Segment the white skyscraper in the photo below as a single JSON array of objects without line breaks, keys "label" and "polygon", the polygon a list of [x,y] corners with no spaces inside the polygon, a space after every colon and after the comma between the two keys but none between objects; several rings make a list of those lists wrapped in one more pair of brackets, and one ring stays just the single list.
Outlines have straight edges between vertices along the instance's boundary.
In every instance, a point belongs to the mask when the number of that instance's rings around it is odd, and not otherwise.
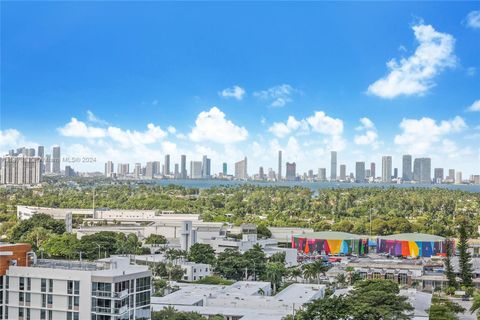
[{"label": "white skyscraper", "polygon": [[332,181],[333,181],[337,180],[337,152],[335,151],[331,151],[331,169],[330,174],[331,172],[330,179]]},{"label": "white skyscraper", "polygon": [[247,157],[244,158],[244,159],[235,163],[235,178],[241,180],[245,180],[248,178],[247,161]]},{"label": "white skyscraper", "polygon": [[42,175],[41,168],[41,157],[27,157],[22,154],[18,156],[6,156],[1,158],[0,173],[0,184],[21,185],[30,185],[37,184],[41,182]]},{"label": "white skyscraper", "polygon": [[61,170],[60,171],[61,163],[61,153],[60,146],[55,146],[54,148],[53,146],[52,157],[52,172],[56,174],[60,174]]},{"label": "white skyscraper", "polygon": [[392,157],[390,156],[383,156],[382,159],[382,182],[391,182],[392,180]]},{"label": "white skyscraper", "polygon": [[201,179],[202,177],[202,161],[190,161],[190,178],[193,179]]}]

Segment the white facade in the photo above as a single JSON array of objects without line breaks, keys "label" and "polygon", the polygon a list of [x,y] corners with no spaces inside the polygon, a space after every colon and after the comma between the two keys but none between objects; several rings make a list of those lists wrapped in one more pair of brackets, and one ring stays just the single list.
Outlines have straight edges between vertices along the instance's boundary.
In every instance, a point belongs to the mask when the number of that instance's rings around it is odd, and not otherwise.
[{"label": "white facade", "polygon": [[209,264],[205,264],[190,262],[182,262],[178,264],[185,272],[185,273],[182,280],[191,282],[195,281],[200,280],[208,276],[212,275],[212,268]]},{"label": "white facade", "polygon": [[114,258],[107,261],[92,263],[84,263],[77,261],[51,260],[38,260],[32,267],[24,267],[10,266],[4,279],[3,319],[37,320],[78,319],[106,320],[135,319],[150,319],[151,273],[147,267],[131,266],[127,258]]},{"label": "white facade", "polygon": [[6,156],[1,158],[0,169],[0,184],[19,185],[32,185],[40,183],[42,178],[42,168],[41,163],[42,161],[40,157],[29,157],[22,155],[17,156]]},{"label": "white facade", "polygon": [[208,244],[214,249],[216,253],[220,253],[225,251],[227,249],[237,249],[242,253],[252,249],[254,245],[260,245],[267,256],[271,256],[275,253],[281,252],[285,252],[285,265],[288,267],[295,266],[298,264],[297,259],[297,250],[295,249],[278,247],[278,242],[273,239],[257,239],[255,234],[244,235],[242,240],[238,240],[230,238],[224,237],[217,237],[210,239],[205,239],[199,242]]}]

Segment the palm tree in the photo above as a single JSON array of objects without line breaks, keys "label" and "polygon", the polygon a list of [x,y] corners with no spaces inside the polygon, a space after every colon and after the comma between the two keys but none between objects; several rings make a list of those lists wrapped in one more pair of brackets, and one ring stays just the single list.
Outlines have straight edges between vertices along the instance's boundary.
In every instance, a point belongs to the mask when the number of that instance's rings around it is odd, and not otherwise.
[{"label": "palm tree", "polygon": [[270,262],[266,264],[265,274],[265,278],[269,281],[271,282],[273,289],[273,294],[276,294],[277,284],[281,282],[282,278],[285,273],[285,268],[283,264],[283,263],[274,262]]},{"label": "palm tree", "polygon": [[316,277],[318,284],[320,281],[320,276],[321,274],[325,275],[325,273],[329,270],[328,266],[324,264],[322,260],[315,260],[314,262],[303,265],[302,270],[303,268],[303,273],[304,277],[310,280],[315,279]]},{"label": "palm tree", "polygon": [[351,266],[347,266],[345,269],[345,270],[348,274],[348,282],[351,286],[352,282],[352,274],[354,271],[354,267]]},{"label": "palm tree", "polygon": [[480,294],[478,293],[473,296],[473,303],[470,309],[470,311],[473,315],[474,312],[478,312],[479,309],[480,311]]},{"label": "palm tree", "polygon": [[295,268],[287,270],[289,279],[291,280],[295,280],[296,281],[298,277],[302,276],[302,272],[301,269],[297,268]]}]

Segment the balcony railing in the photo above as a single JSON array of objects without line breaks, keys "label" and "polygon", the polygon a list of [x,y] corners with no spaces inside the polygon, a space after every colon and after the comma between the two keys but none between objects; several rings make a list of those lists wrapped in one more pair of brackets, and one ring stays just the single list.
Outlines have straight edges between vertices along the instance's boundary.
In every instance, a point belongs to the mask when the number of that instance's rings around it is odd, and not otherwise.
[{"label": "balcony railing", "polygon": [[104,297],[116,299],[122,299],[129,295],[129,291],[130,290],[126,289],[120,292],[102,291],[93,291],[92,294],[93,297]]}]

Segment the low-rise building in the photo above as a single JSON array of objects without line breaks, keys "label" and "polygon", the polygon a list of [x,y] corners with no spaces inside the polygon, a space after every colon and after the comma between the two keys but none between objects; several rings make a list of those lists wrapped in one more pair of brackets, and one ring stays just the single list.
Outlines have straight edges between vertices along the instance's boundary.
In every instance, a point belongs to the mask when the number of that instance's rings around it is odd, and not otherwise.
[{"label": "low-rise building", "polygon": [[150,319],[151,273],[146,266],[131,266],[128,258],[121,258],[117,257],[91,263],[92,262],[35,259],[31,266],[10,266],[2,284],[5,289],[3,303],[3,319],[42,320],[54,320],[59,319],[76,320],[83,319],[102,320],[137,319]]},{"label": "low-rise building", "polygon": [[220,314],[229,319],[279,320],[288,315],[292,315],[306,303],[316,299],[321,299],[324,297],[325,285],[303,284],[293,284],[284,289],[279,293],[272,296],[271,287],[269,282],[240,281],[229,286],[219,285],[193,285],[183,286],[177,291],[163,297],[152,297],[152,311],[159,311],[166,307],[171,306],[180,311],[195,312],[207,317]]}]

